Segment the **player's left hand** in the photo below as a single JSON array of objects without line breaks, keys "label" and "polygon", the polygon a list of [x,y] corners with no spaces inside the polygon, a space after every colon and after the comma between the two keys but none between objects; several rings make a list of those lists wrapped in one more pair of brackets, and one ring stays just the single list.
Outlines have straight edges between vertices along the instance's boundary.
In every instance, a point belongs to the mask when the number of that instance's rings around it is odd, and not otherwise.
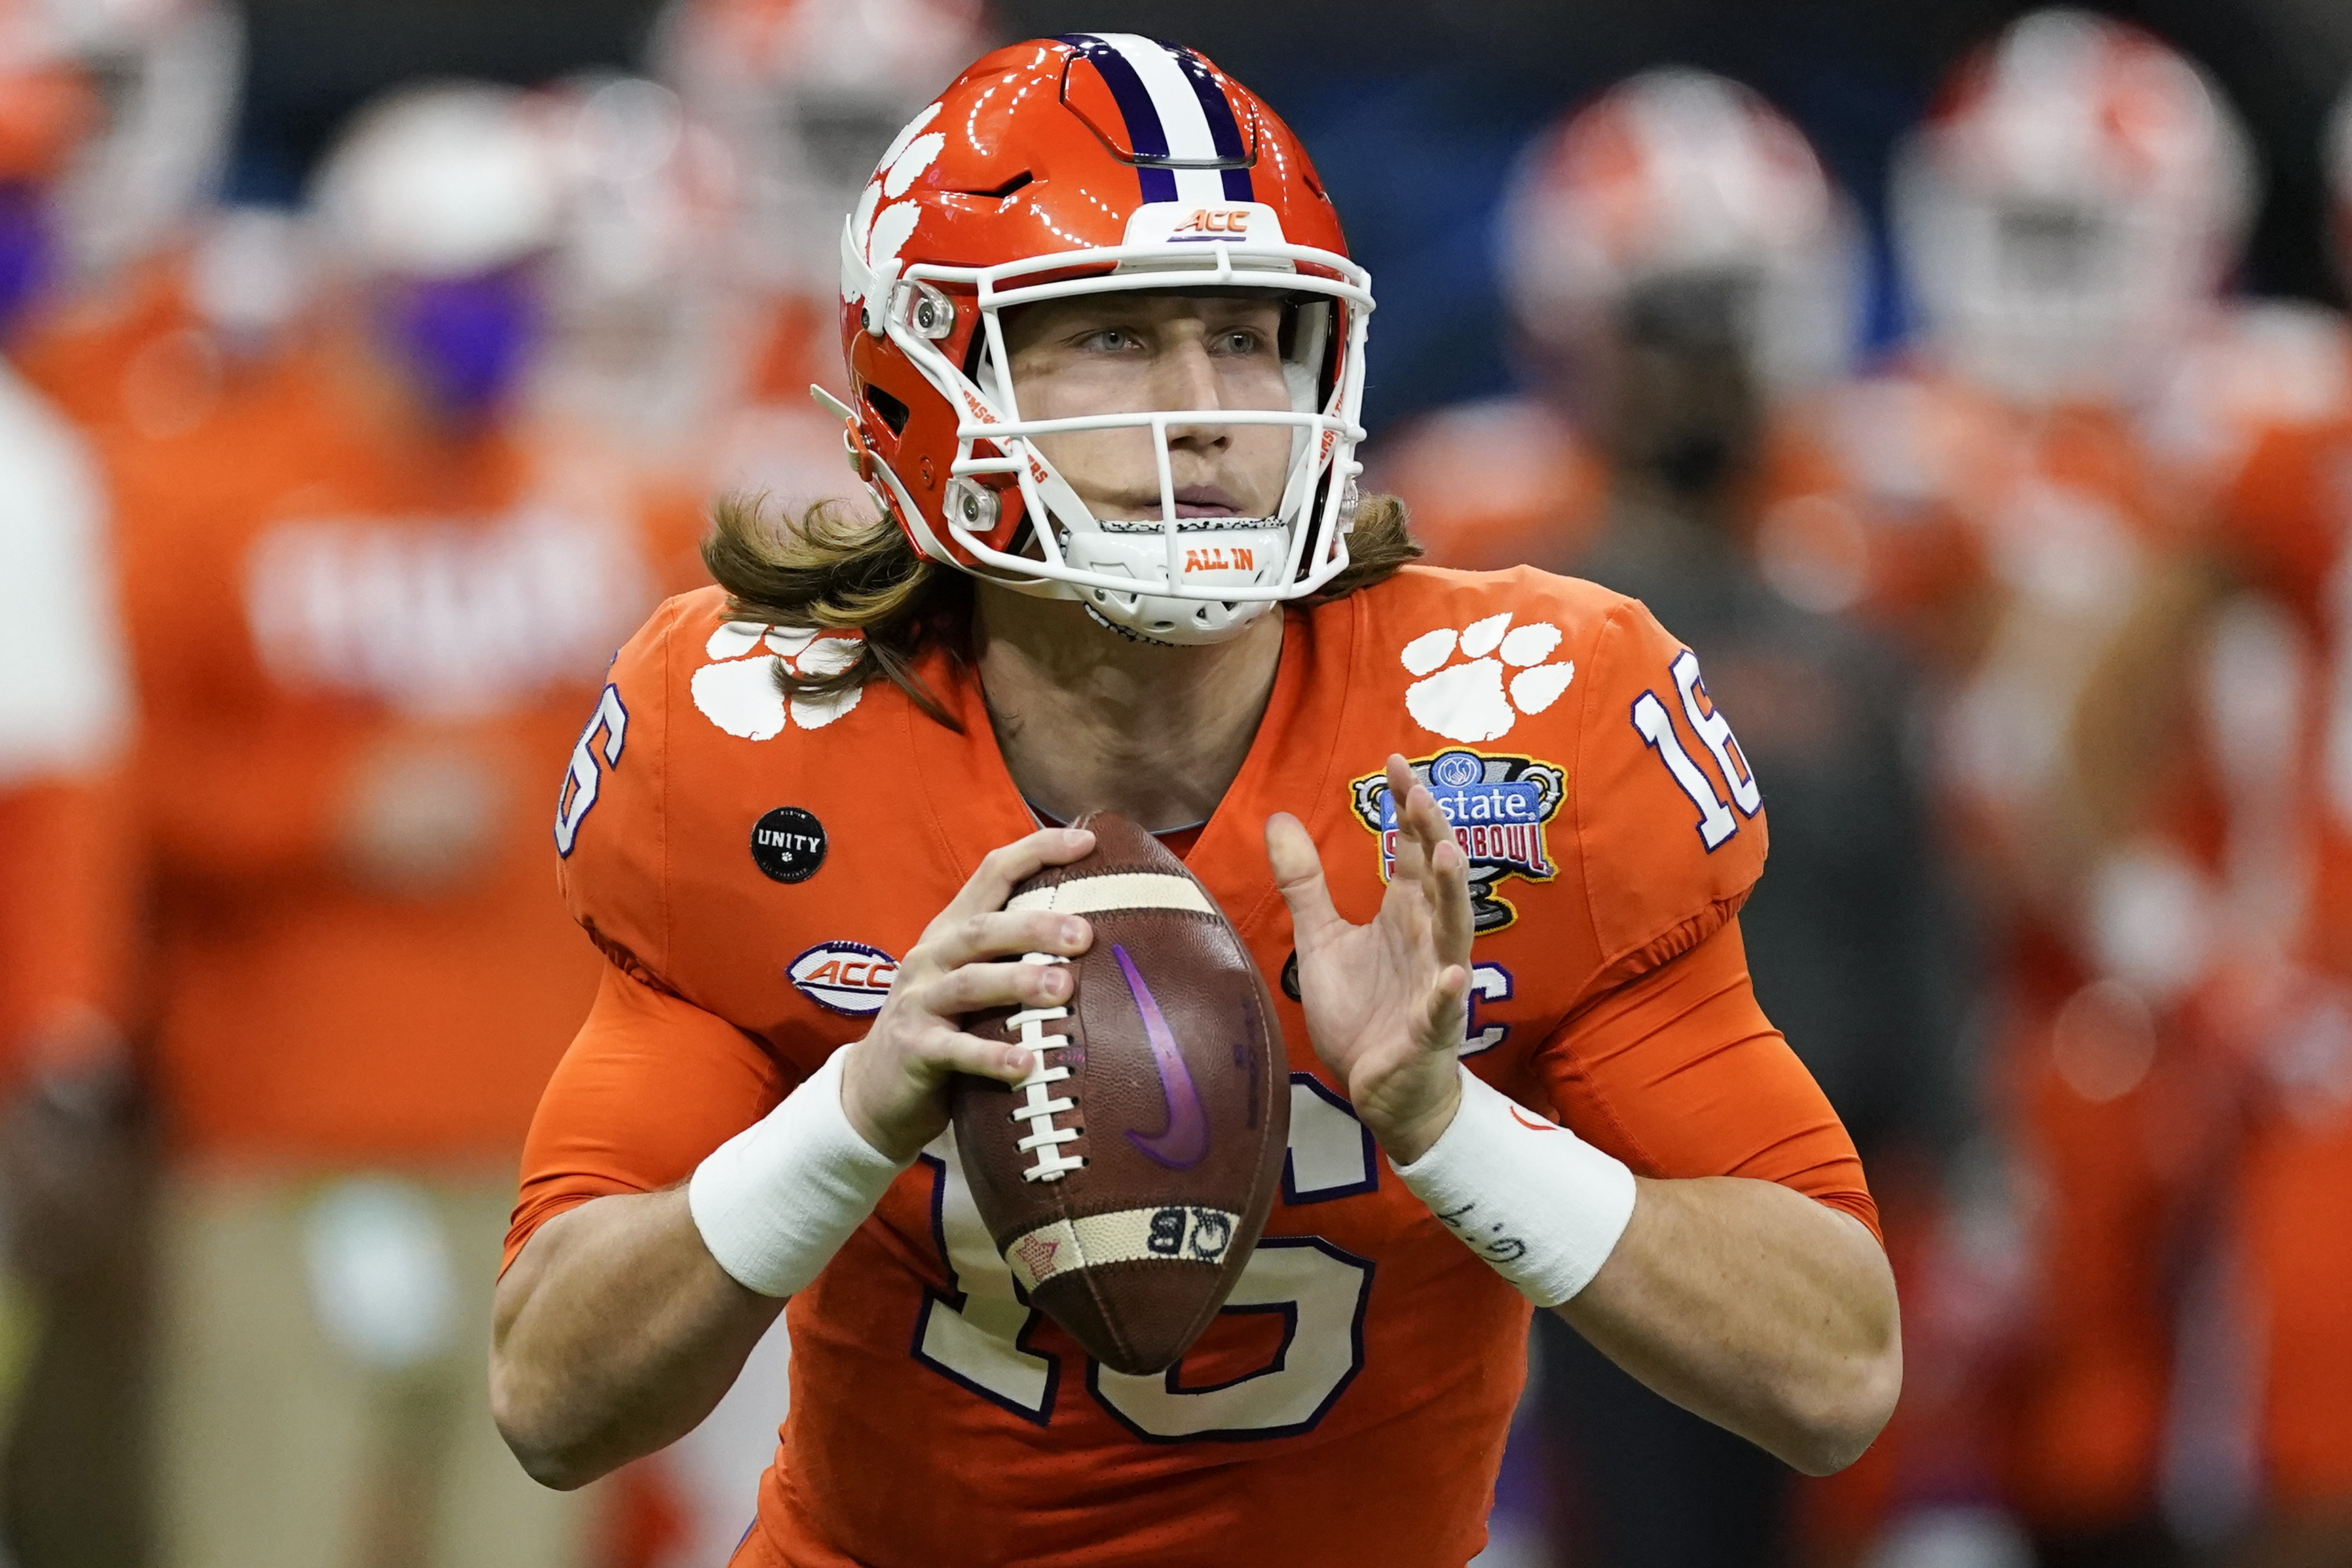
[{"label": "player's left hand", "polygon": [[1340,1079],[1355,1109],[1394,1163],[1416,1161],[1449,1125],[1461,1098],[1456,1063],[1465,1033],[1473,929],[1466,858],[1429,791],[1415,780],[1402,756],[1391,755],[1385,767],[1391,798],[1400,803],[1400,835],[1392,874],[1376,918],[1360,927],[1341,919],[1332,903],[1314,842],[1296,816],[1278,813],[1266,823],[1266,842],[1274,877],[1292,913],[1301,998],[1310,1037],[1319,1057]]}]

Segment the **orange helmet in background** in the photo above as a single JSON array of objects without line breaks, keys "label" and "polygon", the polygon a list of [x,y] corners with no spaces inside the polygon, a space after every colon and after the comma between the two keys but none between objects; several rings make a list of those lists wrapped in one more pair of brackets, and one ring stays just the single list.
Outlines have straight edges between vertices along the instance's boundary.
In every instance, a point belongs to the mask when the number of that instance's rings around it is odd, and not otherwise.
[{"label": "orange helmet in background", "polygon": [[1899,155],[1892,191],[1899,247],[1935,348],[1954,369],[1981,384],[2029,402],[2118,397],[2196,328],[2234,264],[2256,193],[2253,160],[2242,130],[2215,85],[2186,57],[2141,29],[2084,12],[2058,9],[2030,14],[1958,67],[1933,113]]},{"label": "orange helmet in background", "polygon": [[[1041,596],[1077,598],[1112,626],[1160,642],[1210,643],[1235,635],[1270,605],[1314,594],[1347,564],[1370,293],[1369,275],[1348,258],[1338,216],[1297,138],[1263,101],[1194,51],[1128,34],[1071,35],[1007,47],[977,62],[898,133],[841,233],[842,319],[854,407],[845,410],[855,458],[880,503],[927,557]],[[1282,346],[1289,410],[1183,410],[1024,421],[1010,375],[999,312],[1024,303],[1115,290],[1260,289],[1287,307]],[[1182,520],[1165,463],[1157,520],[1097,520],[1032,439],[1078,429],[1134,428],[1165,449],[1169,426],[1285,425],[1293,433],[1290,468],[1274,516]]]},{"label": "orange helmet in background", "polygon": [[1852,205],[1832,184],[1802,132],[1756,93],[1729,79],[1685,68],[1665,68],[1631,77],[1540,135],[1524,156],[1506,196],[1501,219],[1501,268],[1507,300],[1521,329],[1544,352],[1573,352],[1586,333],[1614,329],[1628,299],[1645,287],[1685,279],[1722,281],[1740,318],[1731,323],[1760,380],[1777,391],[1816,383],[1844,370],[1851,356],[1859,316],[1862,259]]}]

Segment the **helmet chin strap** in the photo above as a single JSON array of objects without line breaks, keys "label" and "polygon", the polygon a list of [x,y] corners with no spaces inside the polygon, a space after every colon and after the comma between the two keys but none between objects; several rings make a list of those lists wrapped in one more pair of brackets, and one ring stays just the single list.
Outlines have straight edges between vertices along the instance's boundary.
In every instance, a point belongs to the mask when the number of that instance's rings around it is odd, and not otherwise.
[{"label": "helmet chin strap", "polygon": [[[1216,601],[1150,593],[1150,587],[1166,585],[1167,545],[1164,520],[1140,520],[1131,524],[1108,523],[1098,518],[1050,462],[1024,441],[1023,449],[1044,471],[1043,479],[1029,475],[1029,486],[1045,515],[1038,525],[1055,530],[1055,542],[1069,564],[1136,579],[1138,593],[1055,583],[1055,596],[1077,599],[1102,624],[1134,638],[1174,646],[1211,645],[1236,637],[1268,607],[1267,600]],[[1287,558],[1291,525],[1277,515],[1265,518],[1199,519],[1181,534],[1182,551],[1203,563],[1191,576],[1213,580],[1222,573],[1239,584],[1262,585],[1277,576]]]}]

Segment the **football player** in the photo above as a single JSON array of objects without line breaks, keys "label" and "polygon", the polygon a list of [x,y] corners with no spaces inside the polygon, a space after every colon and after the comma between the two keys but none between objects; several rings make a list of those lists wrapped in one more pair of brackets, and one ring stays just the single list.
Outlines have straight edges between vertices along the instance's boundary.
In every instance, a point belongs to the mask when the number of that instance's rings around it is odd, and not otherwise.
[{"label": "football player", "polygon": [[2,1493],[10,1549],[30,1558],[67,1552],[119,1559],[137,1552],[135,1445],[143,1390],[123,1345],[141,1312],[142,1163],[135,1077],[126,1039],[134,909],[134,822],[118,786],[133,720],[112,574],[114,546],[100,463],[46,377],[27,373],[26,341],[102,253],[112,256],[142,193],[121,154],[154,100],[123,34],[172,32],[172,17],[121,18],[82,4],[0,5],[0,1331],[11,1342]]},{"label": "football player", "polygon": [[314,222],[331,266],[299,350],[269,378],[184,432],[115,445],[126,605],[143,728],[137,820],[154,855],[156,1089],[164,1136],[155,1445],[162,1562],[312,1563],[350,1559],[390,1515],[417,1521],[419,1560],[570,1564],[587,1549],[588,1508],[529,1485],[490,1440],[462,1270],[505,1230],[513,1162],[552,1057],[526,1021],[560,1031],[593,994],[594,968],[547,899],[533,778],[560,763],[611,648],[662,595],[698,579],[656,574],[691,548],[637,506],[632,471],[595,451],[541,452],[513,425],[513,389],[530,361],[539,264],[555,239],[562,187],[529,94],[487,84],[441,83],[393,95],[366,108],[318,172]]},{"label": "football player", "polygon": [[[1477,1552],[1533,1306],[1552,1308],[1648,1384],[1810,1471],[1847,1464],[1885,1421],[1900,1378],[1895,1297],[1852,1142],[1753,998],[1737,921],[1765,850],[1761,788],[1691,653],[1624,596],[1530,570],[1480,575],[1419,569],[1399,507],[1353,486],[1370,290],[1302,146],[1267,105],[1192,51],[1129,35],[1066,35],[987,55],[900,132],[864,191],[843,239],[849,450],[887,520],[726,508],[708,555],[725,587],[672,600],[621,653],[565,778],[555,831],[568,900],[606,961],[598,999],[541,1104],[497,1301],[491,1390],[501,1430],[533,1475],[574,1487],[693,1426],[788,1300],[794,1398],[740,1563],[1465,1563]],[[1164,1376],[1118,1373],[1030,1307],[978,1220],[942,1100],[953,1072],[1021,1081],[1036,1064],[960,1031],[972,1010],[1064,1000],[1062,969],[1018,959],[1084,951],[1086,922],[1003,908],[1022,879],[1084,854],[1091,836],[1056,825],[1099,807],[1156,830],[1216,897],[1281,994],[1294,1114],[1283,1194],[1229,1309]]]},{"label": "football player", "polygon": [[[2001,1005],[1988,1016],[1989,1086],[2014,1181],[1977,1181],[1985,1212],[1960,1215],[1934,1274],[1912,1297],[1916,1319],[1968,1325],[1945,1358],[1981,1369],[1944,1382],[1950,1402],[1918,1379],[1926,1475],[1997,1467],[2007,1502],[2043,1552],[2161,1561],[2173,1547],[2159,1503],[2174,1345],[2173,1282],[2161,1266],[2202,1185],[2210,1121],[2189,1111],[2208,1086],[2169,1014],[2200,973],[2200,882],[2163,766],[2135,773],[2124,740],[2163,684],[2129,656],[2132,610],[2188,534],[2196,497],[2147,433],[2158,391],[2213,322],[2252,194],[2249,153],[2227,102],[2193,62],[2140,29],[2080,12],[2051,9],[2024,16],[1962,61],[1897,160],[1893,194],[1898,249],[1923,317],[1918,352],[1892,373],[1847,386],[1820,410],[1811,479],[1791,466],[1762,535],[1789,574],[1832,584],[1919,649],[1943,690],[1933,725],[1947,830],[1973,879]],[[2162,657],[2179,626],[2156,616],[2137,651]],[[1950,1436],[1971,1424],[1987,1433],[1969,1463]],[[2150,1142],[2147,1127],[2182,1116],[2184,1131]],[[1997,1258],[1969,1236],[2020,1238]],[[1999,1388],[1996,1410],[1970,1416],[1985,1388]]]},{"label": "football player", "polygon": [[[2352,944],[2343,915],[2352,893],[2352,569],[2342,525],[2345,463],[2352,449],[2352,336],[2341,316],[2274,301],[2240,305],[2171,380],[2162,431],[2194,484],[2216,491],[2213,513],[2168,580],[2150,585],[2135,619],[2159,629],[2177,651],[2168,660],[2137,659],[2127,679],[2170,692],[2178,713],[2143,737],[2126,764],[2155,779],[2185,774],[2195,780],[2203,912],[2202,983],[2185,1013],[2220,1069],[2209,1117],[2225,1131],[2229,1192],[2198,1239],[2206,1289],[2189,1297],[2168,1475],[2179,1514],[2208,1539],[2235,1540],[2236,1562],[2272,1563],[2343,1561],[2352,1541],[2352,1253],[2339,1226],[2311,1224],[2312,1196],[2352,1181]],[[2352,238],[2352,92],[2346,93],[2330,124],[2326,150],[2338,267]]]},{"label": "football player", "polygon": [[[251,242],[267,220],[218,237],[215,204],[238,113],[245,50],[239,13],[216,0],[170,0],[128,6],[100,0],[37,0],[9,9],[26,14],[20,37],[42,38],[59,69],[79,76],[93,104],[74,161],[38,189],[11,195],[23,205],[10,228],[10,277],[37,295],[37,309],[9,349],[26,374],[83,426],[103,436],[112,426],[151,430],[190,425],[217,401],[236,367],[224,363],[213,298],[222,291],[249,300],[268,280]],[[228,251],[214,253],[215,238],[227,237]]]},{"label": "football player", "polygon": [[[1545,130],[1524,156],[1503,208],[1507,291],[1540,400],[1447,410],[1423,426],[1401,482],[1419,535],[1446,564],[1486,564],[1463,553],[1515,539],[1526,563],[1572,573],[1638,599],[1704,654],[1712,690],[1740,715],[1747,758],[1773,781],[1774,872],[1741,915],[1756,988],[1870,1159],[1899,1149],[1908,1166],[1933,1165],[1964,1102],[1954,1083],[1951,1011],[1937,996],[1956,947],[1940,910],[1920,773],[1900,739],[1914,695],[1885,644],[1822,612],[1816,583],[1778,581],[1759,571],[1755,514],[1775,425],[1845,366],[1856,317],[1856,225],[1799,129],[1752,91],[1720,77],[1677,67],[1629,78]],[[1759,1540],[1781,1540],[1789,1473],[1764,1455],[1646,1393],[1558,1324],[1541,1321],[1541,1405],[1555,1455],[1573,1468],[1574,1530],[1612,1561],[1748,1564]],[[1577,518],[1568,485],[1515,487],[1518,468],[1486,458],[1488,447],[1541,455],[1539,415],[1565,409],[1607,468],[1599,505]],[[1465,538],[1476,507],[1498,513],[1514,490],[1525,495],[1515,528]],[[1482,426],[1472,479],[1447,459]],[[1905,1196],[1875,1164],[1882,1213]],[[1451,527],[1440,543],[1424,524],[1433,510]]]},{"label": "football player", "polygon": [[839,228],[866,184],[873,155],[944,79],[992,42],[974,0],[673,0],[656,25],[649,50],[653,72],[675,89],[689,125],[708,126],[730,154],[734,175],[724,223],[708,235],[720,297],[713,312],[720,329],[701,357],[710,408],[697,426],[698,469],[711,490],[767,492],[781,509],[794,512],[839,490],[839,423],[810,404],[811,383],[843,391],[838,334]]}]

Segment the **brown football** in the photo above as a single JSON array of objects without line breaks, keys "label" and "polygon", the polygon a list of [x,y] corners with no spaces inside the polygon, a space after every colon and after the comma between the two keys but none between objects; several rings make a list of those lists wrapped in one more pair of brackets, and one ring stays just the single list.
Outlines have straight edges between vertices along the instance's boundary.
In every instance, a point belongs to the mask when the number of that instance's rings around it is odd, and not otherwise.
[{"label": "brown football", "polygon": [[1172,1366],[1215,1316],[1250,1258],[1277,1190],[1288,1132],[1287,1061],[1269,994],[1240,936],[1181,862],[1132,821],[1103,812],[1080,820],[1097,838],[1089,855],[1023,882],[1007,907],[1075,912],[1092,923],[1092,946],[1073,961],[1075,991],[1065,1007],[1024,1014],[997,1009],[965,1020],[974,1035],[1030,1045],[1038,1065],[1019,1087],[963,1076],[950,1088],[956,1142],[978,1211],[1028,1299],[1068,1331],[1090,1354],[1116,1371],[1149,1375]]}]

